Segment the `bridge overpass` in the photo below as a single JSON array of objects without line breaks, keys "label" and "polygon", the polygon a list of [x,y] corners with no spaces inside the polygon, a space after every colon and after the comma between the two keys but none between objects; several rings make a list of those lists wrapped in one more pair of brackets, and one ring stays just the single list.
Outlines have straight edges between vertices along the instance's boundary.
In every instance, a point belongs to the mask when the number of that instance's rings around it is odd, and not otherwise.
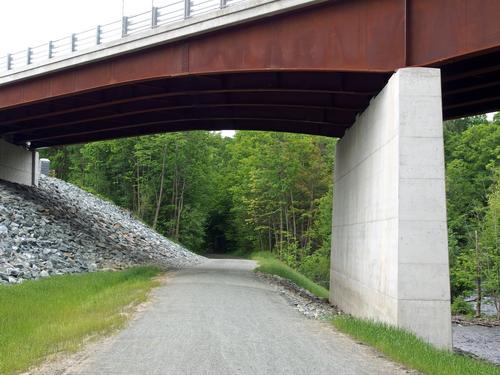
[{"label": "bridge overpass", "polygon": [[450,348],[451,338],[442,120],[500,110],[500,3],[496,0],[253,0],[236,2],[213,0],[184,1],[170,13],[155,7],[148,13],[119,21],[119,36],[107,42],[105,26],[96,27],[89,38],[85,32],[1,59],[0,72],[0,178],[26,184],[37,184],[37,148],[170,131],[240,129],[286,131],[339,137],[336,160],[331,285],[331,301],[347,312],[408,328],[439,347]]}]

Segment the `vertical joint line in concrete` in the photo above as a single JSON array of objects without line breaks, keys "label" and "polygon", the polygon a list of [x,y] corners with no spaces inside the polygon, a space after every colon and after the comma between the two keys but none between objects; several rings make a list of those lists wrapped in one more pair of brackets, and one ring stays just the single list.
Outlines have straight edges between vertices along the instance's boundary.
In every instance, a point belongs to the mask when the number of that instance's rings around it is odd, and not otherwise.
[{"label": "vertical joint line in concrete", "polygon": [[36,182],[36,152],[35,150],[31,150],[31,182],[32,186],[35,186]]}]

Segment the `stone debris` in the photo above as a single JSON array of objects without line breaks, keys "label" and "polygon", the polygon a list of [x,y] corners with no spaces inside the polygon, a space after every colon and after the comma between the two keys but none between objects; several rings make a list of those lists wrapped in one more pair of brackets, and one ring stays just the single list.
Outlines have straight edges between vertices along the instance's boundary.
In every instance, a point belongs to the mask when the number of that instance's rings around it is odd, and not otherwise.
[{"label": "stone debris", "polygon": [[153,264],[172,269],[182,268],[200,263],[205,259],[167,239],[132,217],[131,213],[94,196],[73,185],[58,179],[41,176],[38,189],[0,181],[0,284],[19,283],[25,280],[70,273],[90,272],[102,269],[119,269],[138,264]]},{"label": "stone debris", "polygon": [[289,280],[276,275],[272,275],[264,273],[257,272],[258,277],[275,287],[278,291],[294,308],[307,317],[313,319],[327,319],[335,315],[340,313],[336,307],[332,305],[325,299],[319,298],[307,290],[300,287],[296,284]]}]

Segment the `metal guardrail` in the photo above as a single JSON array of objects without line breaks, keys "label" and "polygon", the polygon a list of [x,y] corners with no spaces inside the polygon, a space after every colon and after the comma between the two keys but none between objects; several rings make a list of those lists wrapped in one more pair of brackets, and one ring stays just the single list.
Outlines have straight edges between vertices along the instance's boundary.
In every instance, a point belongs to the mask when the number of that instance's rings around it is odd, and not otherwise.
[{"label": "metal guardrail", "polygon": [[124,17],[120,20],[77,33],[74,33],[60,39],[50,41],[44,44],[0,57],[0,74],[13,70],[44,62],[54,58],[68,56],[76,52],[85,50],[132,35],[161,26],[170,24],[227,7],[243,0],[174,0],[170,3],[160,7],[154,7],[149,11],[131,16]]}]

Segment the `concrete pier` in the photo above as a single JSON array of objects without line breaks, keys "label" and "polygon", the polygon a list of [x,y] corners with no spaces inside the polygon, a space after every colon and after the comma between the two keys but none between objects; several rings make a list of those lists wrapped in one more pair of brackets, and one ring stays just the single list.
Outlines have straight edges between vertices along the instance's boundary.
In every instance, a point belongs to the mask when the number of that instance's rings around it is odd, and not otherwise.
[{"label": "concrete pier", "polygon": [[356,316],[381,321],[407,329],[440,348],[451,349],[450,297],[445,188],[444,156],[442,127],[441,82],[439,69],[423,68],[405,68],[397,71],[338,143],[334,179],[334,203],[330,299],[343,310]]},{"label": "concrete pier", "polygon": [[2,180],[30,186],[38,186],[38,181],[40,172],[39,163],[39,156],[37,152],[27,150],[23,148],[9,143],[1,139],[0,140],[0,180]]}]

